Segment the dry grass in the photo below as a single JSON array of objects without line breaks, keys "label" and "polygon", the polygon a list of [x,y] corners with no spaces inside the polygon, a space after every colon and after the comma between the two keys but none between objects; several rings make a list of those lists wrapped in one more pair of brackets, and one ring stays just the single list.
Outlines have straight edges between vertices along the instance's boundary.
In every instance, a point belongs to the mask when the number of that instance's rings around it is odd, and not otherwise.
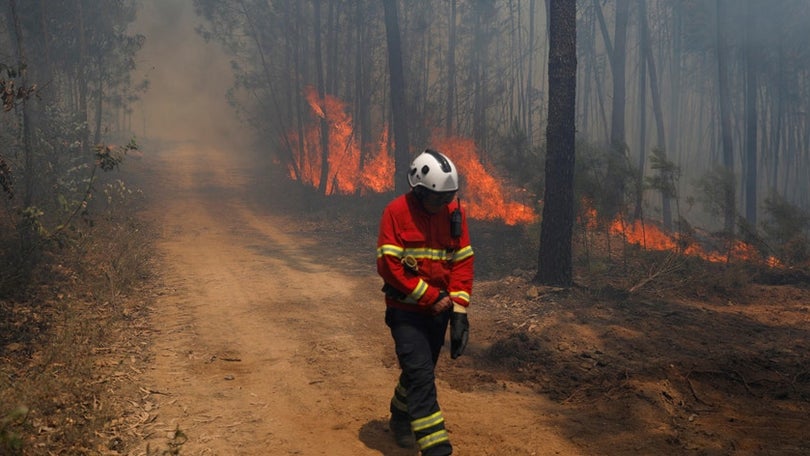
[{"label": "dry grass", "polygon": [[139,438],[129,432],[143,416],[131,416],[132,405],[140,401],[138,387],[132,380],[148,355],[148,330],[143,323],[147,307],[139,298],[150,293],[140,287],[149,283],[150,235],[125,212],[133,209],[120,207],[115,210],[102,210],[92,226],[66,246],[48,251],[32,272],[25,293],[15,293],[16,299],[0,299],[0,454],[48,455],[53,454],[118,454],[128,440]]}]

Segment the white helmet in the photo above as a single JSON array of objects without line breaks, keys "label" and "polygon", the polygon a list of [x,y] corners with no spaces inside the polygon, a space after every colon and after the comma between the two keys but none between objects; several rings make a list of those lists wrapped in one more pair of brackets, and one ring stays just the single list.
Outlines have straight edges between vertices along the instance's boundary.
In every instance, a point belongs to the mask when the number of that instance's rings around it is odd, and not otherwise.
[{"label": "white helmet", "polygon": [[410,166],[408,174],[408,180],[411,187],[421,186],[429,190],[436,192],[449,192],[458,190],[458,176],[456,168],[450,159],[441,153],[430,149],[427,149],[415,158]]}]

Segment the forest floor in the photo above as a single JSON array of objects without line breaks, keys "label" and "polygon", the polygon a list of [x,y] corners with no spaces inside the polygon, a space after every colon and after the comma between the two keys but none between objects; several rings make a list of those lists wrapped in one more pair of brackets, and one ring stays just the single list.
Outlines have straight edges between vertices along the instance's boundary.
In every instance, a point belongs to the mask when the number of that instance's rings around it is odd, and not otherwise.
[{"label": "forest floor", "polygon": [[[82,328],[104,326],[95,342],[64,336],[48,339],[48,346],[6,337],[0,353],[4,363],[0,399],[16,395],[23,401],[37,384],[57,397],[47,409],[31,409],[27,418],[1,424],[0,431],[21,433],[30,454],[331,455],[412,455],[416,452],[397,448],[386,425],[388,404],[398,373],[374,266],[377,220],[384,200],[357,209],[350,198],[331,200],[328,208],[271,177],[259,163],[214,147],[176,144],[159,148],[128,164],[128,177],[145,190],[147,200],[137,217],[151,228],[149,273],[112,307],[87,307]],[[591,252],[590,261],[576,263],[576,287],[564,290],[531,284],[537,248],[524,228],[474,222],[471,228],[478,272],[470,311],[471,341],[465,356],[453,361],[443,352],[437,371],[439,398],[458,455],[806,455],[810,450],[810,283],[802,271],[776,271],[753,265],[732,266],[628,250],[608,261]],[[6,328],[28,328],[61,303],[55,296],[33,311],[6,309]],[[52,354],[55,340],[72,346]],[[66,323],[42,329],[71,327]]]}]

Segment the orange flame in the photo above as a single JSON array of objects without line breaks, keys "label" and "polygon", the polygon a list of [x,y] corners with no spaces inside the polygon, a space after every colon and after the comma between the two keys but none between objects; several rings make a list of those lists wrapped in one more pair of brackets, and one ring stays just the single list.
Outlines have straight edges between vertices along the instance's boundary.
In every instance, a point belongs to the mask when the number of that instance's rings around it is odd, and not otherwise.
[{"label": "orange flame", "polygon": [[[385,151],[386,138],[385,133],[379,142],[379,152],[375,153],[368,162],[361,165],[361,152],[355,136],[352,118],[347,112],[345,103],[327,94],[322,100],[312,86],[305,88],[305,96],[315,116],[326,121],[328,128],[328,140],[329,154],[328,159],[329,175],[325,194],[349,194],[371,192],[379,193],[393,188],[393,159]],[[320,187],[322,164],[320,122],[314,122],[304,133],[304,151],[295,147],[295,156],[301,175],[301,181],[314,187]],[[292,131],[288,136],[289,143],[297,145],[297,135]],[[291,164],[288,172],[294,178],[294,171]]]},{"label": "orange flame", "polygon": [[461,189],[465,197],[468,214],[472,218],[482,220],[503,220],[506,225],[513,225],[524,223],[530,223],[536,219],[536,214],[530,206],[517,202],[507,201],[503,185],[491,174],[486,170],[479,158],[475,144],[472,140],[463,138],[438,138],[433,141],[436,148],[449,156],[458,167],[462,175],[466,177],[470,184]]},{"label": "orange flame", "polygon": [[[725,253],[716,251],[706,251],[699,243],[692,241],[685,245],[686,241],[680,238],[677,234],[671,235],[663,231],[654,224],[636,220],[627,225],[620,217],[611,223],[610,232],[622,236],[630,243],[640,245],[649,250],[670,251],[682,250],[682,254],[699,257],[709,262],[728,262],[732,260],[738,260],[758,262],[763,260],[754,246],[739,240],[733,240]],[[778,260],[772,256],[763,261],[771,267],[779,264]]]},{"label": "orange flame", "polygon": [[591,231],[595,231],[598,226],[597,216],[597,212],[592,203],[590,199],[586,198],[582,198],[582,210],[583,212],[579,215],[577,220],[580,224],[584,225],[587,230]]},{"label": "orange flame", "polygon": [[[305,131],[303,150],[299,150],[297,135],[293,132],[288,133],[288,142],[294,145],[294,155],[300,174],[301,181],[314,187],[320,187],[322,165],[320,120],[325,120],[328,127],[329,173],[326,194],[380,193],[393,190],[395,166],[393,158],[387,151],[387,128],[384,128],[376,149],[365,161],[361,162],[361,151],[354,134],[353,122],[345,102],[327,94],[322,99],[312,86],[305,88],[305,97],[316,118]],[[485,169],[478,156],[477,150],[472,140],[460,138],[442,138],[434,142],[436,148],[449,155],[459,168],[461,174],[474,183],[461,189],[463,199],[470,218],[486,220],[502,220],[509,225],[531,222],[537,217],[531,207],[517,202],[507,201],[503,185]],[[290,165],[290,176],[295,178],[294,168]]]}]

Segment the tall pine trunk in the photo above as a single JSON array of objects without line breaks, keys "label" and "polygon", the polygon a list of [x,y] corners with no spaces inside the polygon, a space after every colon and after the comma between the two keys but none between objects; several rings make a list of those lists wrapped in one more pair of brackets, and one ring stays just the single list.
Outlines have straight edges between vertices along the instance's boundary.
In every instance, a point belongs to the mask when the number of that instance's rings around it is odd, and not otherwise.
[{"label": "tall pine trunk", "polygon": [[76,84],[78,84],[78,92],[79,96],[78,103],[78,114],[81,125],[81,132],[80,147],[81,155],[85,156],[89,147],[88,107],[87,98],[88,85],[86,75],[86,68],[88,64],[88,56],[86,35],[83,4],[83,0],[75,0],[76,12],[78,20],[77,27],[79,46],[79,59],[77,67],[77,73]]},{"label": "tall pine trunk", "polygon": [[394,133],[395,164],[396,170],[395,177],[395,189],[398,194],[406,192],[408,188],[406,179],[400,177],[405,177],[410,161],[410,148],[408,132],[408,123],[405,91],[405,84],[402,59],[401,42],[396,0],[383,0],[387,42],[393,129]]},{"label": "tall pine trunk", "polygon": [[611,115],[610,146],[610,158],[608,162],[607,179],[608,209],[611,216],[622,209],[625,190],[625,175],[626,161],[625,157],[626,149],[625,123],[626,107],[626,53],[629,0],[617,0],[611,63],[611,68],[613,87],[613,97]]},{"label": "tall pine trunk", "polygon": [[448,55],[446,108],[445,123],[445,135],[449,137],[454,134],[454,127],[453,123],[454,119],[456,94],[456,60],[457,28],[456,24],[457,18],[457,0],[450,0],[449,34],[448,41]]},{"label": "tall pine trunk", "polygon": [[745,174],[744,184],[746,220],[750,226],[756,227],[757,219],[757,136],[758,121],[757,98],[757,56],[754,39],[755,19],[751,1],[747,0],[747,6],[746,17],[748,34],[746,34],[745,53],[745,66],[746,70],[745,89]]},{"label": "tall pine trunk", "polygon": [[[639,0],[640,25],[642,32],[642,53],[646,56],[644,60],[649,74],[649,80],[657,138],[656,147],[662,158],[666,159],[666,143],[663,114],[659,85],[654,56],[652,52],[651,40],[648,23],[645,0]],[[662,201],[662,211],[663,223],[666,228],[672,230],[672,220],[671,199],[673,195],[671,193],[674,189],[664,188],[661,193]],[[671,183],[671,176],[667,175],[663,175],[662,183],[666,186]],[[640,70],[644,72],[644,67]]]},{"label": "tall pine trunk", "polygon": [[536,281],[542,284],[569,287],[573,284],[572,261],[572,238],[574,215],[574,189],[576,92],[576,2],[561,0],[551,0],[549,19],[549,93],[544,203]]},{"label": "tall pine trunk", "polygon": [[[730,103],[728,66],[729,54],[729,48],[727,38],[724,0],[716,0],[717,40],[716,46],[717,50],[718,85],[720,111],[720,119],[722,156],[723,166],[732,177],[734,173],[734,161],[730,112],[731,108]],[[729,179],[724,189],[723,204],[724,230],[728,233],[734,233],[735,199],[735,190],[734,179]]]},{"label": "tall pine trunk", "polygon": [[[314,48],[316,70],[317,86],[319,101],[325,112],[325,84],[323,70],[323,55],[321,33],[322,33],[321,20],[321,0],[314,0],[314,24],[315,50]],[[329,127],[326,116],[320,116],[321,170],[318,191],[321,195],[326,195],[328,187],[329,165]]]}]

